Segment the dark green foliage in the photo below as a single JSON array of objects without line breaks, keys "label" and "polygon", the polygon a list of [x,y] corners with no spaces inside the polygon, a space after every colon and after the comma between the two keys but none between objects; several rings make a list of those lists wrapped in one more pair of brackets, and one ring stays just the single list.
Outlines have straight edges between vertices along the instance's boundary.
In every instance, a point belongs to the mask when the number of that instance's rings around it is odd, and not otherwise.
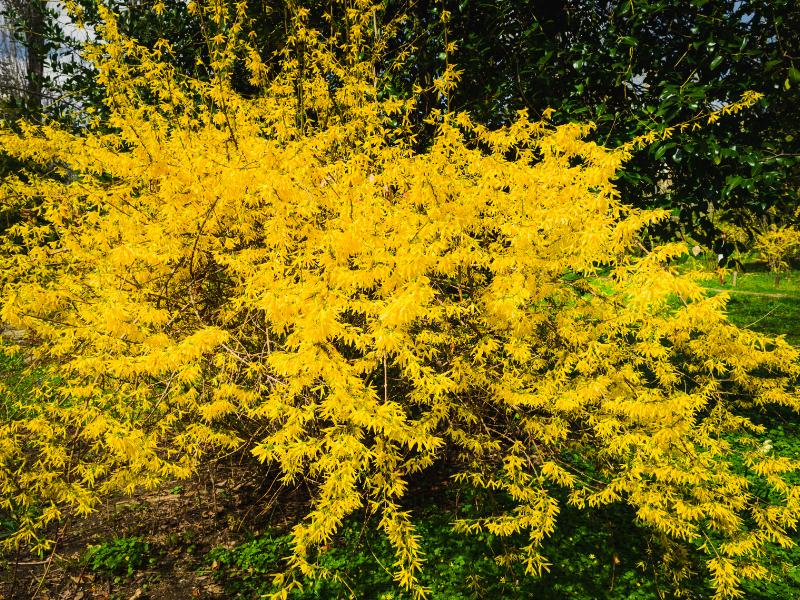
[{"label": "dark green foliage", "polygon": [[[9,351],[8,347],[0,339],[0,420],[10,421],[17,417],[21,411],[20,400],[28,396],[41,380],[41,373],[27,369],[22,354]],[[0,541],[9,536],[17,529],[19,523],[7,512],[0,509]],[[36,507],[31,510],[35,511]]]},{"label": "dark green foliage", "polygon": [[[0,337],[0,418],[5,422],[13,420],[23,409],[21,403],[29,398],[35,390],[52,383],[52,379],[48,377],[45,370],[27,365],[23,353],[14,351]],[[2,331],[2,323],[0,323],[0,331]]]},{"label": "dark green foliage", "polygon": [[[407,97],[417,83],[425,90],[416,94],[421,145],[432,131],[421,120],[433,107],[469,110],[480,120],[494,126],[509,122],[517,110],[525,108],[536,118],[548,107],[554,108],[556,122],[592,120],[598,126],[594,137],[603,144],[618,145],[646,131],[689,121],[752,88],[767,95],[760,105],[744,114],[725,118],[716,124],[673,136],[639,153],[620,176],[624,200],[639,206],[668,207],[676,217],[657,232],[664,237],[698,232],[707,245],[714,240],[720,215],[749,229],[771,209],[769,219],[787,220],[797,205],[800,186],[800,114],[796,109],[800,95],[800,5],[794,0],[643,0],[570,0],[555,3],[538,0],[448,0],[442,2],[393,0],[386,4],[385,19],[406,11],[409,16],[392,50],[411,51],[402,69],[389,73],[390,62],[377,67],[386,70],[383,92]],[[135,3],[113,0],[122,30],[148,46],[163,38],[169,39],[178,70],[198,76],[196,59],[208,56],[201,29],[210,25],[191,18],[183,0],[166,0],[164,14],[155,15],[150,2]],[[66,118],[70,108],[101,107],[102,90],[92,83],[92,71],[85,63],[56,59],[50,61],[52,95],[60,97],[46,109],[58,118]],[[291,26],[286,3],[248,3],[258,50],[268,63],[283,46]],[[346,20],[338,6],[312,1],[312,20],[321,35],[346,34]],[[448,61],[463,71],[460,85],[450,98],[441,98],[429,87]],[[47,20],[46,42],[49,54],[65,54],[64,49],[75,45],[58,27],[51,13]],[[235,70],[233,86],[243,94],[254,93],[240,64]],[[87,24],[95,24],[94,0],[81,0]],[[444,53],[445,40],[457,42],[457,51]],[[444,9],[452,14],[446,27],[440,20]],[[334,10],[330,24],[321,17],[324,12]]]},{"label": "dark green foliage", "polygon": [[[423,540],[427,561],[423,581],[434,600],[452,600],[468,598],[538,599],[585,598],[634,599],[657,598],[652,578],[637,566],[638,561],[647,561],[640,532],[634,527],[620,527],[610,518],[620,516],[599,514],[588,517],[576,511],[568,514],[550,544],[551,572],[540,579],[527,577],[520,566],[500,566],[491,556],[498,558],[508,549],[503,545],[509,543],[489,534],[477,536],[464,536],[454,533],[447,515],[428,515],[415,523]],[[390,571],[394,558],[389,544],[363,523],[349,522],[339,537],[320,558],[320,565],[328,571],[328,578],[305,581],[305,591],[295,593],[294,598],[306,600],[345,598],[405,599],[410,597],[393,584]],[[216,548],[206,557],[217,579],[223,582],[229,594],[237,598],[256,598],[273,590],[268,576],[281,570],[282,558],[289,553],[291,535],[268,534],[230,549]]]},{"label": "dark green foliage", "polygon": [[[700,575],[703,568],[703,558],[700,553],[677,548],[665,540],[654,539],[636,525],[634,514],[623,507],[596,510],[590,514],[564,507],[558,528],[546,545],[547,554],[552,563],[550,570],[540,578],[525,576],[521,568],[501,566],[491,558],[499,558],[505,551],[504,542],[492,535],[464,536],[454,533],[447,514],[428,515],[417,520],[416,525],[422,537],[427,560],[422,579],[433,600],[489,599],[586,600],[657,600],[673,597],[678,585],[684,598],[708,598],[713,593]],[[342,598],[364,598],[406,600],[411,597],[393,585],[390,570],[394,558],[389,544],[363,523],[351,521],[320,558],[320,565],[327,570],[327,578],[304,580],[304,590],[294,592],[290,597],[296,600],[324,600]],[[270,576],[282,570],[283,557],[290,553],[291,535],[271,532],[232,548],[216,548],[207,555],[206,561],[231,598],[254,599],[274,591]],[[800,551],[775,548],[764,559],[779,575],[768,582],[750,582],[746,585],[747,597],[756,600],[797,597],[800,591]],[[795,432],[778,427],[769,431],[771,442],[782,450],[790,443],[800,455],[800,443]],[[677,568],[683,572],[678,582],[673,579]],[[461,508],[471,512],[476,506],[469,504]]]},{"label": "dark green foliage", "polygon": [[227,591],[237,597],[247,597],[264,593],[271,588],[268,576],[280,570],[281,559],[289,554],[291,539],[289,535],[266,535],[242,544],[232,549],[214,548],[206,557],[214,572],[215,576],[226,584]]},{"label": "dark green foliage", "polygon": [[[656,144],[638,155],[622,175],[623,198],[630,204],[671,208],[678,219],[660,233],[678,235],[681,228],[703,232],[708,243],[716,234],[714,210],[732,209],[728,217],[742,225],[773,206],[784,218],[797,206],[800,181],[800,114],[796,110],[800,80],[800,6],[793,0],[682,0],[678,1],[580,0],[547,3],[540,0],[455,0],[445,3],[453,14],[448,38],[459,41],[459,50],[449,59],[463,70],[462,82],[451,101],[452,108],[469,110],[483,120],[496,125],[508,122],[516,110],[526,108],[537,117],[548,107],[556,109],[555,121],[591,120],[597,124],[596,140],[614,146],[644,132],[690,120],[751,88],[767,95],[761,105],[745,114],[725,119]],[[415,58],[414,67],[423,81],[442,69],[443,59],[433,49],[441,45],[441,26],[434,26],[438,3],[415,4],[416,22],[423,49]]]},{"label": "dark green foliage", "polygon": [[84,558],[89,570],[103,575],[130,576],[136,571],[156,562],[150,544],[139,537],[123,537],[89,547]]},{"label": "dark green foliage", "polygon": [[[763,558],[763,562],[775,575],[770,581],[748,581],[743,587],[746,598],[756,600],[768,600],[800,597],[800,547],[786,549],[773,545]],[[800,459],[800,426],[796,421],[796,416],[786,410],[753,417],[753,421],[767,428],[765,444],[760,451],[790,457],[796,460]],[[800,483],[795,477],[793,483]]]}]

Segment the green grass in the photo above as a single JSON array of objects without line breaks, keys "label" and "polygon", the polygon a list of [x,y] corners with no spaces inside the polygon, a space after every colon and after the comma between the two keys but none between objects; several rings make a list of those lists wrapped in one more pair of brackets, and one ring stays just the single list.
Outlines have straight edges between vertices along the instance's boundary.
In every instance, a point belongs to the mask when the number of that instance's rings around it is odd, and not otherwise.
[{"label": "green grass", "polygon": [[739,274],[736,286],[732,286],[732,276],[728,273],[723,284],[716,278],[705,282],[706,287],[715,290],[723,290],[729,293],[728,314],[732,322],[739,326],[772,335],[786,335],[786,340],[795,345],[800,345],[800,270],[791,271],[782,275],[780,282],[776,286],[775,275],[764,270],[759,263],[745,265],[746,272]]}]

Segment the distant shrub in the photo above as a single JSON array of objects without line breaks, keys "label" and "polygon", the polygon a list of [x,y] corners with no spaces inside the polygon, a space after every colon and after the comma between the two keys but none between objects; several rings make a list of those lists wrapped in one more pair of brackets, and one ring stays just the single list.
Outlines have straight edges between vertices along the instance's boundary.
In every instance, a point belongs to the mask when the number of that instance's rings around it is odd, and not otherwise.
[{"label": "distant shrub", "polygon": [[754,248],[767,264],[771,272],[775,274],[775,282],[779,285],[781,274],[790,268],[790,261],[800,255],[800,230],[789,226],[777,227],[773,226],[760,234],[757,238]]}]

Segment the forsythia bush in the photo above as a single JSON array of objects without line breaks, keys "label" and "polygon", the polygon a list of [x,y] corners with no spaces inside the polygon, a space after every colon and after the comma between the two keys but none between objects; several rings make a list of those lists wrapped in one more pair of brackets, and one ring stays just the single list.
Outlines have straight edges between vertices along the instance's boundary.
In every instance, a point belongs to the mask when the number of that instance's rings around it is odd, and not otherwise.
[{"label": "forsythia bush", "polygon": [[777,283],[779,282],[780,274],[789,269],[789,261],[800,255],[800,230],[789,226],[773,227],[765,230],[758,235],[754,248],[767,264],[771,272],[775,274]]},{"label": "forsythia bush", "polygon": [[[757,558],[768,544],[788,545],[800,511],[800,489],[786,479],[798,463],[763,450],[758,428],[744,415],[773,406],[800,408],[798,352],[784,341],[737,329],[724,318],[725,297],[706,297],[696,282],[665,265],[686,249],[671,244],[643,254],[637,236],[642,227],[668,215],[634,210],[621,203],[612,181],[628,150],[608,150],[582,139],[591,127],[530,121],[524,113],[508,128],[490,132],[464,114],[435,112],[428,117],[436,139],[422,152],[407,124],[414,100],[381,96],[381,85],[397,65],[384,57],[398,20],[376,25],[382,14],[365,0],[352,9],[333,4],[331,22],[348,24],[324,35],[310,26],[307,9],[296,9],[286,49],[275,63],[265,64],[248,41],[244,3],[229,10],[218,0],[190,5],[209,30],[209,80],[185,77],[170,67],[168,42],[147,49],[117,32],[113,13],[100,7],[105,24],[88,56],[97,65],[110,117],[76,134],[53,125],[19,123],[0,132],[1,151],[33,167],[2,183],[1,202],[23,216],[1,236],[2,320],[29,333],[37,361],[52,366],[53,386],[19,403],[0,426],[0,510],[14,515],[19,527],[5,545],[47,545],[43,527],[68,512],[90,513],[104,496],[190,475],[201,460],[252,445],[254,455],[281,468],[286,481],[306,480],[316,493],[306,518],[294,528],[295,552],[278,580],[283,596],[316,568],[313,558],[357,508],[372,511],[396,552],[396,581],[422,598],[417,576],[424,561],[404,499],[409,479],[444,461],[457,481],[507,497],[508,511],[456,523],[459,529],[528,539],[509,559],[522,560],[534,576],[548,565],[541,548],[559,516],[558,489],[577,507],[627,502],[643,525],[707,552],[710,576],[719,597],[735,596],[741,579],[768,576]],[[232,92],[229,76],[242,63],[263,93],[247,99]],[[450,65],[434,84],[444,98],[459,76]]]}]

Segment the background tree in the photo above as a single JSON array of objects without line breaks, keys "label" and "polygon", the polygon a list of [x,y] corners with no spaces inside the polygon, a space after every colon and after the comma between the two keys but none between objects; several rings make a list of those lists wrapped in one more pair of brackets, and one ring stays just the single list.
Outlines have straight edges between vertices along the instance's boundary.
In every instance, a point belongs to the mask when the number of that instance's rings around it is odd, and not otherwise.
[{"label": "background tree", "polygon": [[519,108],[527,108],[536,116],[553,107],[555,121],[590,120],[598,125],[593,139],[614,146],[644,132],[690,120],[751,88],[766,94],[762,103],[743,118],[724,120],[712,127],[683,134],[653,145],[625,167],[620,184],[625,198],[638,206],[667,207],[678,219],[660,226],[661,235],[678,235],[679,226],[701,233],[707,244],[715,234],[714,222],[723,216],[753,231],[753,220],[773,208],[773,215],[788,219],[797,203],[800,184],[797,105],[800,74],[797,63],[800,50],[795,32],[800,28],[800,9],[794,1],[722,0],[647,1],[643,2],[571,0],[559,4],[529,0],[518,2],[486,2],[467,0],[456,3],[415,3],[412,36],[419,49],[412,61],[419,82],[430,81],[444,65],[442,30],[435,17],[443,7],[451,11],[450,35],[460,43],[449,59],[463,71],[459,88],[453,92],[452,107],[468,109],[491,124],[507,123]]},{"label": "background tree", "polygon": [[25,59],[23,46],[17,42],[13,26],[8,23],[4,11],[0,16],[0,80],[2,84],[2,90],[0,100],[5,104],[11,102],[14,96],[19,94],[25,87]]},{"label": "background tree", "polygon": [[[718,0],[644,1],[570,0],[557,4],[537,0],[437,2],[425,0],[411,4],[402,1],[386,3],[387,14],[406,14],[408,18],[389,39],[395,51],[408,53],[403,72],[393,71],[382,82],[385,93],[417,98],[419,110],[409,117],[417,128],[420,148],[429,143],[433,130],[423,122],[431,108],[465,109],[494,126],[510,122],[518,109],[526,108],[535,116],[553,107],[555,123],[590,120],[597,126],[592,138],[604,144],[619,145],[647,131],[689,121],[753,88],[766,96],[759,106],[740,118],[723,120],[710,127],[681,133],[639,152],[620,175],[620,187],[627,201],[638,206],[668,208],[674,218],[654,228],[661,238],[692,234],[710,247],[723,220],[743,228],[751,238],[770,221],[792,221],[800,187],[800,119],[795,108],[800,97],[799,41],[793,33],[800,28],[800,8],[791,0]],[[135,2],[116,0],[109,5],[118,13],[120,30],[152,48],[164,36],[171,40],[176,65],[182,73],[199,76],[197,60],[209,56],[202,29],[211,25],[191,20],[183,0]],[[287,4],[254,3],[248,9],[258,55],[268,66],[285,46],[292,27]],[[59,72],[58,84],[76,106],[105,110],[87,63],[63,62],[52,67]],[[347,19],[325,20],[325,3],[319,3],[313,26],[324,36],[347,35]],[[449,63],[461,70],[460,84],[446,100],[433,85]],[[234,89],[254,94],[242,59],[235,66]],[[97,21],[93,1],[82,1],[84,19],[90,26]],[[31,30],[19,40],[40,49],[42,36]],[[391,64],[375,64],[376,72],[391,69]],[[28,13],[39,4],[23,2]],[[445,48],[447,36],[458,43]],[[50,113],[65,112],[57,104]]]},{"label": "background tree", "polygon": [[0,7],[3,21],[3,55],[2,60],[9,75],[0,85],[0,92],[11,105],[16,105],[18,114],[38,114],[46,100],[46,67],[50,51],[54,49],[54,38],[58,37],[54,15],[48,6],[47,0],[1,0]]}]

